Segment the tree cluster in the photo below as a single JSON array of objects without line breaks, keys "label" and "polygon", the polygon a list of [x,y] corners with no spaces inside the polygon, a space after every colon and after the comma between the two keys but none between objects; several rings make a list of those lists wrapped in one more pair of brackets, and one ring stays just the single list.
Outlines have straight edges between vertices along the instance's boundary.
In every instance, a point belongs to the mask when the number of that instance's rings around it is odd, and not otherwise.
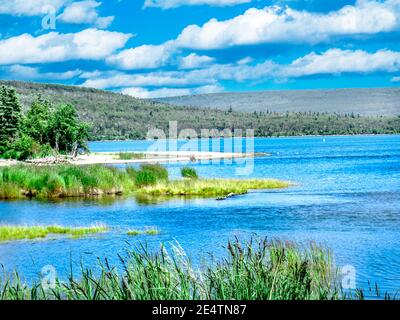
[{"label": "tree cluster", "polygon": [[0,157],[21,160],[37,157],[44,157],[57,154],[69,154],[75,157],[81,150],[87,150],[87,141],[89,129],[87,124],[80,121],[76,110],[71,104],[62,104],[57,107],[55,107],[48,101],[38,96],[32,103],[26,114],[23,114],[21,105],[14,89],[3,86],[0,89]]}]

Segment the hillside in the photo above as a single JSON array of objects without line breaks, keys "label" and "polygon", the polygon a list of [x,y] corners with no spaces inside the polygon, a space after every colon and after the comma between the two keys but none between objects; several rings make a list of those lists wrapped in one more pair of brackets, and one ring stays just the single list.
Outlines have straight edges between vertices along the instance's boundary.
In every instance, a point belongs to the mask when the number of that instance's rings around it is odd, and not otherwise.
[{"label": "hillside", "polygon": [[158,99],[159,101],[178,105],[201,107],[209,107],[227,110],[232,107],[233,110],[238,111],[251,112],[255,111],[292,112],[322,112],[348,114],[352,113],[363,115],[396,115],[400,114],[400,88],[390,88],[370,89],[347,89],[325,90],[302,90],[280,91],[245,92],[241,93],[225,93],[198,95]]},{"label": "hillside", "polygon": [[69,103],[77,108],[80,118],[91,125],[91,140],[130,139],[141,139],[145,138],[149,129],[158,128],[168,132],[169,121],[178,121],[178,129],[192,128],[200,135],[200,129],[214,129],[222,130],[226,128],[254,129],[256,136],[283,136],[292,135],[343,134],[392,133],[400,133],[400,116],[383,116],[361,117],[355,114],[342,115],[336,114],[324,114],[312,112],[297,113],[247,112],[222,111],[215,109],[178,106],[170,105],[159,102],[138,99],[121,94],[79,87],[21,82],[0,81],[0,85],[5,85],[15,88],[24,107],[26,109],[39,94],[46,98],[54,104]]}]

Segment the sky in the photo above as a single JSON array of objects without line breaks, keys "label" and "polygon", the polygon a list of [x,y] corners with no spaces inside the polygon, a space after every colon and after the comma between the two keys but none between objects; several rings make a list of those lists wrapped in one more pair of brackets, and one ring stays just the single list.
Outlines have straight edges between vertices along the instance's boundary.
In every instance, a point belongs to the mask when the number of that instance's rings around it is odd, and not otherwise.
[{"label": "sky", "polygon": [[400,0],[150,0],[0,0],[0,79],[28,81],[82,86],[119,92],[141,98],[148,98],[234,91],[392,87],[400,87]]}]

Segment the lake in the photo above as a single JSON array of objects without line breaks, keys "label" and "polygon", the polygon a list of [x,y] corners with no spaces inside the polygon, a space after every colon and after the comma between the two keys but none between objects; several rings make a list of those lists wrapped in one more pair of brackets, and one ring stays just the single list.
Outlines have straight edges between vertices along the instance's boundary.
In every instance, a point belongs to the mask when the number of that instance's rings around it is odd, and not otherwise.
[{"label": "lake", "polygon": [[[367,288],[369,279],[372,283],[377,282],[383,291],[395,292],[400,289],[400,136],[354,136],[275,138],[254,139],[254,151],[272,154],[255,158],[254,170],[249,177],[286,179],[296,184],[287,190],[259,191],[221,201],[214,199],[186,199],[176,198],[161,202],[157,201],[143,202],[135,199],[101,200],[78,200],[48,203],[35,201],[0,201],[0,223],[25,225],[44,224],[56,224],[68,226],[81,226],[101,222],[111,227],[111,232],[80,239],[62,239],[11,242],[0,244],[0,262],[7,271],[16,269],[29,280],[38,278],[42,268],[47,265],[55,266],[59,277],[64,278],[69,274],[71,266],[78,274],[80,263],[89,266],[95,264],[97,257],[106,257],[113,263],[118,263],[118,254],[122,254],[136,241],[146,241],[151,248],[158,248],[161,242],[170,243],[179,242],[186,252],[196,260],[207,257],[209,252],[220,257],[224,251],[223,246],[236,236],[243,240],[255,234],[262,237],[285,239],[306,243],[315,241],[332,249],[337,266],[355,266],[357,286]],[[220,163],[190,164],[195,167],[201,177],[215,177],[226,178],[235,177],[238,164]],[[129,141],[125,142],[94,142],[90,144],[91,151],[147,150],[150,141]],[[131,237],[125,234],[128,229],[148,227],[155,226],[161,231],[160,235]],[[182,164],[174,163],[168,165],[171,177],[178,177]]]}]

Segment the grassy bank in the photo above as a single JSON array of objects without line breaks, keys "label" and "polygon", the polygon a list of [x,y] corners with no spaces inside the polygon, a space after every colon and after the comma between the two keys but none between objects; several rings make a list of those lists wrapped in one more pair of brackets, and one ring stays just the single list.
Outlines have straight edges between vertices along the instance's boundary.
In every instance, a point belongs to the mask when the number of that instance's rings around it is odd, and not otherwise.
[{"label": "grassy bank", "polygon": [[51,235],[66,235],[74,237],[81,237],[86,235],[98,233],[107,231],[109,229],[107,227],[100,225],[95,226],[85,227],[78,227],[74,228],[70,227],[52,226],[35,226],[31,227],[25,226],[0,226],[0,242],[19,240],[30,239],[34,239],[45,238]]},{"label": "grassy bank", "polygon": [[56,281],[55,288],[45,289],[39,281],[30,286],[23,283],[18,276],[0,280],[0,299],[34,299],[105,300],[123,300],[127,299],[140,300],[160,299],[165,300],[186,299],[207,300],[211,299],[276,300],[339,299],[341,291],[329,251],[314,245],[303,247],[288,243],[260,241],[256,243],[239,244],[239,242],[229,243],[227,247],[227,258],[211,262],[205,262],[201,268],[194,268],[190,260],[178,246],[168,253],[163,246],[157,253],[147,251],[145,245],[136,247],[133,251],[129,251],[127,257],[122,259],[123,268],[118,269],[105,262],[100,264],[101,273],[84,269],[80,277],[71,276],[67,282]]},{"label": "grassy bank", "polygon": [[237,194],[243,194],[252,189],[260,189],[283,188],[288,187],[288,182],[261,179],[255,180],[222,180],[189,179],[169,181],[168,172],[164,167],[157,165],[144,165],[138,170],[132,168],[120,169],[98,165],[84,166],[63,165],[42,167],[22,165],[11,167],[0,167],[0,199],[15,199],[32,198],[43,199],[111,195],[145,194],[158,196],[167,195],[208,196],[224,196],[232,193]]},{"label": "grassy bank", "polygon": [[194,179],[190,180],[178,180],[166,182],[161,182],[154,185],[141,187],[137,192],[157,196],[157,195],[186,196],[203,196],[208,197],[221,196],[225,196],[229,194],[244,194],[253,189],[266,189],[285,188],[289,186],[289,183],[282,181],[269,179],[253,179],[249,180],[227,179]]},{"label": "grassy bank", "polygon": [[44,167],[26,166],[20,166],[16,167],[0,168],[0,199],[17,199],[29,197],[41,199],[67,197],[89,196],[107,194],[118,194],[124,191],[127,192],[134,189],[134,183],[128,172],[104,166],[89,166],[85,167],[69,166],[48,166]]}]

